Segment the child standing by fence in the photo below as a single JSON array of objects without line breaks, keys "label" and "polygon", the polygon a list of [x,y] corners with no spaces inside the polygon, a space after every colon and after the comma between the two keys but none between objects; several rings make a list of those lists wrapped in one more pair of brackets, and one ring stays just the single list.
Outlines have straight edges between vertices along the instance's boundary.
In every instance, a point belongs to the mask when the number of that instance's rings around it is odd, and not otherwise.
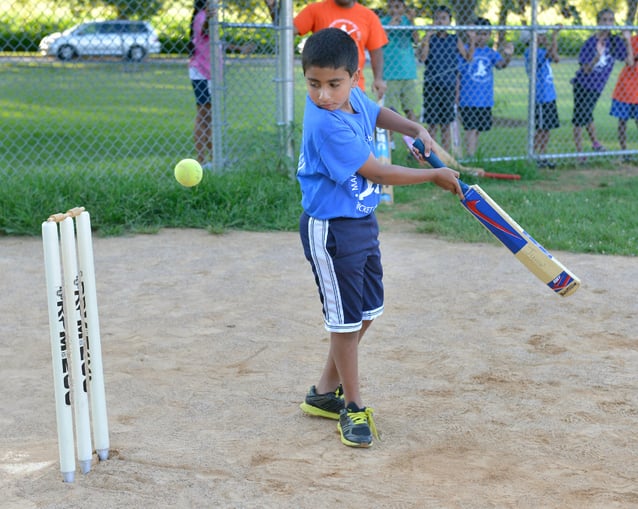
[{"label": "child standing by fence", "polygon": [[[537,163],[539,168],[555,168],[555,163],[542,157],[545,153],[552,129],[557,129],[560,125],[556,102],[557,95],[553,79],[553,74],[550,62],[557,63],[559,59],[557,44],[558,28],[552,32],[551,44],[547,48],[547,32],[543,30],[537,32],[537,56],[535,102],[535,122],[534,151],[539,157]],[[531,57],[529,46],[524,53],[526,72],[530,77],[531,69]],[[521,35],[521,41],[528,44],[532,36],[530,31],[523,31]]]},{"label": "child standing by fence", "polygon": [[[611,34],[611,28],[615,23],[614,11],[606,7],[597,14],[597,23],[602,26],[610,27],[599,31],[587,39],[580,51],[578,59],[580,66],[575,76],[572,80],[574,100],[573,109],[573,134],[576,150],[582,153],[582,128],[585,127],[591,141],[593,151],[604,151],[605,147],[600,142],[597,137],[594,121],[593,112],[597,102],[609,78],[616,60],[625,60],[627,56],[627,47],[622,38]],[[579,162],[585,162],[586,158],[580,156]]]},{"label": "child standing by fence", "polygon": [[475,155],[480,132],[489,131],[492,126],[492,109],[494,105],[494,87],[493,68],[504,69],[510,63],[514,50],[513,45],[507,42],[503,47],[503,55],[487,46],[491,31],[487,27],[492,26],[488,19],[478,18],[474,24],[487,28],[476,32],[476,46],[472,58],[468,63],[460,58],[460,96],[459,101],[461,117],[466,136],[467,155],[471,157]]},{"label": "child standing by fence", "polygon": [[[446,151],[450,151],[451,144],[450,124],[456,120],[457,79],[458,75],[458,59],[459,55],[465,60],[471,60],[474,50],[474,41],[473,32],[467,32],[470,42],[467,48],[457,34],[450,34],[444,30],[427,31],[419,46],[418,54],[419,60],[425,64],[423,83],[423,109],[422,120],[426,124],[431,135],[436,139],[439,128],[441,132],[441,145]],[[437,26],[450,26],[452,17],[450,9],[446,6],[441,5],[434,8],[433,17],[433,24]]]}]

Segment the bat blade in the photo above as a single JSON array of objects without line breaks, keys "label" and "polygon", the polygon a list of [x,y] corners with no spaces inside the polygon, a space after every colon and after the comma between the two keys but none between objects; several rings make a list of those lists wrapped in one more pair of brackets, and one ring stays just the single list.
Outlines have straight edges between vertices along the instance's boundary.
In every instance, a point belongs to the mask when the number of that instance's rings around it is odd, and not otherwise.
[{"label": "bat blade", "polygon": [[[464,196],[462,202],[463,206],[519,260],[533,274],[556,293],[562,296],[568,296],[574,293],[579,287],[581,283],[580,279],[570,271],[516,222],[478,185],[470,186],[459,180]],[[425,159],[434,167],[444,167],[444,163],[433,152]],[[413,145],[424,155],[424,148],[420,140],[416,140]]]},{"label": "bat blade", "polygon": [[575,292],[581,284],[580,279],[570,271],[516,222],[478,185],[471,185],[464,189],[465,197],[462,201],[463,206],[490,232],[506,247],[510,250],[519,261],[539,279],[555,292],[562,296],[568,296]]}]

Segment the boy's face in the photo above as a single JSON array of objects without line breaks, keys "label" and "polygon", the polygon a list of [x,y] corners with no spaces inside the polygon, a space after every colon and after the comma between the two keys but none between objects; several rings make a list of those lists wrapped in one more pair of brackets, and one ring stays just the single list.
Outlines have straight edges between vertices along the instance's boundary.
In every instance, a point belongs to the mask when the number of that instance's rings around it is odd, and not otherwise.
[{"label": "boy's face", "polygon": [[390,16],[396,16],[403,15],[405,11],[405,7],[403,3],[404,2],[397,1],[393,1],[391,0],[388,4],[388,12]]},{"label": "boy's face", "polygon": [[437,11],[434,15],[433,21],[434,25],[443,26],[448,26],[451,24],[451,20],[449,15],[447,12],[443,11]]},{"label": "boy's face", "polygon": [[487,30],[481,30],[476,32],[476,45],[479,47],[484,47],[486,46],[488,42],[490,37],[491,31]]},{"label": "boy's face", "polygon": [[357,85],[359,78],[359,69],[351,77],[347,70],[343,67],[337,69],[331,68],[311,66],[306,69],[304,76],[309,96],[311,100],[317,107],[331,111],[341,110],[351,112],[350,100],[350,91]]},{"label": "boy's face", "polygon": [[[615,17],[613,13],[609,12],[605,12],[599,16],[598,23],[599,25],[604,26],[611,26],[615,25]],[[601,30],[600,32],[603,34],[608,34],[611,32],[608,30]]]}]

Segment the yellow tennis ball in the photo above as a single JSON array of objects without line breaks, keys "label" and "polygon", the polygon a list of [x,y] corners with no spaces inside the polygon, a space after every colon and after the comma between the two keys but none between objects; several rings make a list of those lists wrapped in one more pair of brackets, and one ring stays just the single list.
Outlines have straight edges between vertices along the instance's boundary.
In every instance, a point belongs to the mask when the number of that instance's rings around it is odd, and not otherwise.
[{"label": "yellow tennis ball", "polygon": [[183,159],[177,163],[174,170],[174,174],[177,181],[182,185],[186,187],[191,187],[199,184],[202,179],[203,171],[199,162],[193,159]]}]

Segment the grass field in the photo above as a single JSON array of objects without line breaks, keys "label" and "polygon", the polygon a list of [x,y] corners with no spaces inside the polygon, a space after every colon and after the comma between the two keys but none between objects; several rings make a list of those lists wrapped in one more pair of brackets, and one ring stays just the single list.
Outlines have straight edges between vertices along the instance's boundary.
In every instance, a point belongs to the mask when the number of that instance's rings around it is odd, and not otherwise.
[{"label": "grass field", "polygon": [[[221,175],[207,175],[200,187],[183,189],[172,179],[172,168],[179,158],[194,156],[190,132],[193,116],[192,93],[183,61],[150,61],[139,66],[114,62],[60,64],[50,61],[0,62],[0,111],[3,127],[0,137],[0,172],[4,181],[0,195],[0,230],[5,234],[36,235],[45,216],[81,204],[92,211],[94,227],[102,234],[150,232],[166,226],[208,228],[215,232],[230,228],[295,230],[299,209],[299,190],[290,170],[295,161],[281,161],[278,150],[278,131],[275,123],[274,64],[266,60],[236,62],[225,67],[228,99],[223,133],[233,169]],[[638,186],[635,173],[621,176],[612,159],[600,159],[583,169],[566,166],[553,173],[541,174],[525,162],[490,165],[490,169],[520,173],[524,179],[517,183],[486,182],[481,183],[525,228],[550,249],[635,255],[638,236],[635,199]],[[452,239],[489,242],[489,237],[450,197],[426,185],[396,190],[397,205],[379,212],[382,219],[414,221],[419,230]],[[520,63],[497,74],[496,117],[517,120],[516,127],[498,127],[480,139],[481,146],[505,155],[524,155],[526,145],[527,79]],[[552,134],[551,152],[571,152],[571,94],[565,84],[573,74],[573,64],[566,62],[556,66],[562,127]],[[615,120],[608,116],[610,85],[597,108],[597,127],[606,145],[615,149]],[[298,73],[296,84],[296,125],[300,125],[304,101],[303,83]],[[402,146],[394,153],[397,162],[406,162],[406,153]],[[630,126],[630,146],[637,149],[637,131]]]}]

